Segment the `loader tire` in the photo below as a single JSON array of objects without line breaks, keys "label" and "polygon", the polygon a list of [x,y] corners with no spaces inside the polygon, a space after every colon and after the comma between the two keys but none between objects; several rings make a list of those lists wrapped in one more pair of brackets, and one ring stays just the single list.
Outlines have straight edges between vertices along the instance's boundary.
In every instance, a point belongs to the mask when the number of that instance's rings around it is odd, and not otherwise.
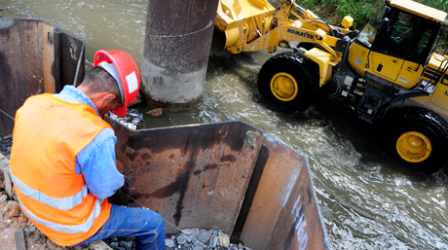
[{"label": "loader tire", "polygon": [[316,67],[309,59],[293,52],[289,52],[285,53],[279,54],[269,59],[262,67],[258,76],[258,89],[261,94],[278,103],[283,104],[295,110],[303,111],[313,104],[318,94],[318,84],[316,80],[314,80],[317,76]]},{"label": "loader tire", "polygon": [[434,172],[445,166],[447,162],[448,148],[448,124],[441,116],[434,112],[423,108],[407,108],[394,113],[394,118],[388,144],[388,151],[394,156],[406,162],[412,167],[418,170],[429,174]]}]

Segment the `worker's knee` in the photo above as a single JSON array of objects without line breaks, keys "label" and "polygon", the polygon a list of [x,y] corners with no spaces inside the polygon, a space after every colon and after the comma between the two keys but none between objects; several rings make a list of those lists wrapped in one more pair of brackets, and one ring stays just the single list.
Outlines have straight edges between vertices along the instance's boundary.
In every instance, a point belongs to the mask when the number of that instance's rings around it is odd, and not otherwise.
[{"label": "worker's knee", "polygon": [[157,226],[155,229],[157,232],[157,237],[160,245],[160,241],[163,241],[164,244],[165,234],[165,223],[161,215],[159,214],[156,215],[154,219],[157,220],[154,222],[158,225]]},{"label": "worker's knee", "polygon": [[164,229],[165,227],[165,223],[163,218],[160,214],[156,213],[155,213],[156,215],[152,218],[154,219],[154,223],[157,225],[157,229],[160,230]]},{"label": "worker's knee", "polygon": [[149,210],[146,213],[147,217],[146,227],[146,233],[137,238],[136,243],[139,249],[165,249],[165,224],[163,219],[161,215],[153,211]]},{"label": "worker's knee", "polygon": [[148,211],[145,211],[145,224],[146,224],[148,229],[153,229],[159,231],[163,230],[165,227],[165,225],[163,217],[159,214],[154,211],[150,210],[146,210]]}]

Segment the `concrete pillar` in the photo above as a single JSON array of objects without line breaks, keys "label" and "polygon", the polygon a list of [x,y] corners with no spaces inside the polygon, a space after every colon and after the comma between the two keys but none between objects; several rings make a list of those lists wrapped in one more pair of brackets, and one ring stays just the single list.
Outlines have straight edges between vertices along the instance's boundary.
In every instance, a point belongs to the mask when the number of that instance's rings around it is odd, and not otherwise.
[{"label": "concrete pillar", "polygon": [[219,0],[150,0],[148,6],[145,40],[141,71],[142,81],[141,89],[147,103],[153,106],[164,108],[171,111],[180,111],[189,109],[196,106],[199,102],[204,89],[206,71],[218,4]]}]

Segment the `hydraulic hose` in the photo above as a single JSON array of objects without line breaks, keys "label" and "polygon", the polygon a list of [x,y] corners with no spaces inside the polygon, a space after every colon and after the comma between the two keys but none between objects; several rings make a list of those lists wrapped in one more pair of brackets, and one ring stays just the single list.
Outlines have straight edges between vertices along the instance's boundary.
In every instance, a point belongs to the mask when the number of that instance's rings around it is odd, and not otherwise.
[{"label": "hydraulic hose", "polygon": [[[315,22],[323,24],[328,27],[330,31],[332,36],[334,37],[335,35],[332,27],[326,22],[319,18],[312,18],[307,22]],[[297,5],[296,3],[292,2],[293,6],[300,12],[300,16],[304,17],[303,16],[307,11],[306,9],[301,6]]]},{"label": "hydraulic hose", "polygon": [[338,79],[334,74],[333,76],[333,82],[334,80],[337,84],[337,85],[336,89],[334,93],[328,95],[328,98],[332,99],[336,97],[337,97],[337,96],[339,93],[341,89],[341,85]]},{"label": "hydraulic hose", "polygon": [[335,35],[332,27],[326,22],[322,20],[318,19],[314,20],[311,20],[307,22],[313,22],[320,23],[326,25],[329,29],[331,33],[331,34],[334,38]]}]

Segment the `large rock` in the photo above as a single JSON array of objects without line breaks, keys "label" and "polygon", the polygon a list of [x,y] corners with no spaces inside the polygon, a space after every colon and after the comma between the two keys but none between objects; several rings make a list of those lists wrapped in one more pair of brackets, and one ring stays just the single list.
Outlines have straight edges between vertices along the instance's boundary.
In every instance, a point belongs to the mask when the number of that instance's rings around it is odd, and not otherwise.
[{"label": "large rock", "polygon": [[174,240],[172,239],[165,239],[165,243],[166,247],[169,247],[174,248],[176,246]]},{"label": "large rock", "polygon": [[218,237],[219,235],[219,245],[223,247],[229,247],[230,243],[230,237],[226,234],[222,232],[219,232]]},{"label": "large rock", "polygon": [[19,206],[18,204],[14,204],[11,210],[8,214],[10,218],[16,217],[20,216],[21,211]]},{"label": "large rock", "polygon": [[201,229],[197,238],[200,242],[205,243],[207,243],[210,238],[210,237],[212,233],[210,231],[204,230],[202,228],[202,231]]}]

